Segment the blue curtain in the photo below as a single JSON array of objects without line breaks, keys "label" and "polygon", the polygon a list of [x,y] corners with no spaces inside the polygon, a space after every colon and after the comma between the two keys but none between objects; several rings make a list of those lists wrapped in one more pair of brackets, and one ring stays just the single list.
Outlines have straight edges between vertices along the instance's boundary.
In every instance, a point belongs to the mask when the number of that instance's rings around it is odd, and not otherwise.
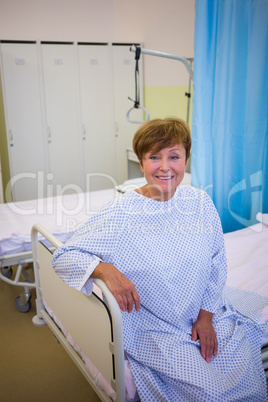
[{"label": "blue curtain", "polygon": [[193,94],[192,152],[191,161],[192,184],[207,191],[213,200],[221,218],[224,232],[230,232],[256,223],[256,212],[268,213],[268,143],[267,139],[268,135],[268,0],[195,0],[195,38]]}]

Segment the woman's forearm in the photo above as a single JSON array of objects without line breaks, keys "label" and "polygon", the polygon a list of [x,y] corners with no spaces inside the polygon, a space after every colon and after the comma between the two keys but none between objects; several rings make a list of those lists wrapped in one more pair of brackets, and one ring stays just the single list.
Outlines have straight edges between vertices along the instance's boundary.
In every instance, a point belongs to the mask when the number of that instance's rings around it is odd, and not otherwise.
[{"label": "woman's forearm", "polygon": [[100,262],[91,275],[90,278],[98,278],[102,280],[106,285],[113,295],[117,301],[122,311],[127,311],[130,313],[133,309],[133,303],[137,312],[140,308],[140,299],[134,284],[119,271],[114,265],[104,262]]},{"label": "woman's forearm", "polygon": [[109,271],[113,270],[114,267],[116,269],[113,265],[108,263],[102,262],[100,262],[90,276],[90,278],[97,278],[103,280],[105,283],[105,273],[108,274],[109,274]]}]

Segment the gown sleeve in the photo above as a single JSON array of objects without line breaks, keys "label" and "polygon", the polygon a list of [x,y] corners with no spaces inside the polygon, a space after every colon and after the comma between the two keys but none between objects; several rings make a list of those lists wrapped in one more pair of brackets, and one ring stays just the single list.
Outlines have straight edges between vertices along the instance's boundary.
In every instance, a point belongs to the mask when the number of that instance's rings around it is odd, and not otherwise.
[{"label": "gown sleeve", "polygon": [[104,262],[113,263],[113,255],[118,239],[118,234],[120,225],[115,208],[109,205],[99,212],[94,215],[84,224],[80,227],[71,239],[67,241],[64,245],[56,250],[53,257],[52,264],[55,271],[65,283],[74,288],[81,291],[87,295],[91,294],[93,287],[93,279],[89,278],[99,263]]},{"label": "gown sleeve", "polygon": [[212,201],[207,194],[206,201],[205,211],[207,218],[208,239],[210,256],[210,275],[207,287],[203,295],[201,309],[214,313],[216,312],[222,301],[222,295],[227,276],[227,263],[224,240],[220,218]]}]

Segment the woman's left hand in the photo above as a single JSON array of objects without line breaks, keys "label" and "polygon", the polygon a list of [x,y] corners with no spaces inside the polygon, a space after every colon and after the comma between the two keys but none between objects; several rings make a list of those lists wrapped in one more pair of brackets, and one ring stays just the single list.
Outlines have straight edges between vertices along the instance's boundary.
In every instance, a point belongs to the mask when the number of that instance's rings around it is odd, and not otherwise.
[{"label": "woman's left hand", "polygon": [[215,330],[212,324],[213,314],[209,312],[204,310],[200,310],[199,314],[196,321],[194,323],[192,329],[192,340],[195,341],[198,339],[200,340],[201,352],[202,357],[209,363],[212,359],[212,355],[217,353],[218,344]]}]

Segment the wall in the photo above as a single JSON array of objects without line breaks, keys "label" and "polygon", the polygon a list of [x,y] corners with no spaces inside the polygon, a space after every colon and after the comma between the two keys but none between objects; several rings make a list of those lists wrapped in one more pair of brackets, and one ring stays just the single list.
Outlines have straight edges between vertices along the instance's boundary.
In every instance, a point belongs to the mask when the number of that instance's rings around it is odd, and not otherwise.
[{"label": "wall", "polygon": [[[147,48],[176,54],[187,57],[193,57],[194,23],[194,0],[136,0],[134,3],[128,0],[12,0],[0,0],[0,39],[36,40],[109,41],[142,41]],[[187,75],[182,72],[178,78],[177,68],[171,60],[168,70],[168,74],[164,75],[162,69],[167,69],[165,61],[156,62],[148,59],[147,63],[148,71],[144,74],[148,85],[174,85],[174,78],[178,85],[184,82]]]},{"label": "wall", "polygon": [[[125,0],[0,0],[0,39],[12,40],[42,40],[65,41],[116,42],[129,42],[142,41],[144,48],[173,54],[185,57],[193,57],[194,47],[194,0],[137,0],[133,2]],[[144,67],[144,105],[148,110],[152,118],[174,115],[186,119],[187,107],[187,99],[184,94],[188,89],[189,76],[184,65],[177,61],[143,55]],[[9,179],[9,170],[7,158],[5,157],[1,160],[4,186]],[[2,150],[2,155],[7,153],[5,140],[0,132],[0,146]],[[3,134],[3,126],[1,130]]]},{"label": "wall", "polygon": [[18,0],[0,0],[0,39],[29,40],[41,40],[74,41],[79,40],[102,41],[106,41],[113,35],[114,27],[114,0]]},{"label": "wall", "polygon": [[[144,43],[144,48],[157,51],[173,54],[184,57],[193,57],[194,53],[194,8],[195,4],[194,0],[135,0],[135,7],[132,7],[130,2],[125,0],[115,0],[115,39],[120,40],[131,41],[133,37]],[[152,118],[157,117],[164,117],[168,115],[175,115],[186,119],[187,99],[184,93],[188,91],[189,77],[188,72],[183,64],[177,61],[146,55],[144,57],[145,106],[149,111]]]},{"label": "wall", "polygon": [[[130,2],[125,0],[115,0],[115,40],[131,41],[133,38],[144,43],[144,47],[148,49],[174,54],[185,57],[193,57],[194,43],[194,0],[135,0],[135,7],[132,7]],[[145,56],[145,81],[147,86],[157,86],[162,85],[166,86],[181,85],[188,83],[188,74],[183,65],[176,61],[156,58],[152,56]]]},{"label": "wall", "polygon": [[[0,0],[0,39],[42,40],[101,41],[107,42],[118,41],[128,42],[139,41],[143,42],[144,48],[174,54],[185,57],[193,57],[194,47],[194,0],[137,0],[133,2],[127,0],[24,0]],[[188,74],[184,66],[178,61],[163,59],[152,56],[144,56],[144,70],[145,100],[147,107],[151,106],[151,112],[154,117],[161,113],[167,114],[170,109],[171,115],[177,110],[180,115],[180,104],[176,107],[176,94],[182,94],[188,85]],[[155,89],[159,87],[159,95]]]}]

